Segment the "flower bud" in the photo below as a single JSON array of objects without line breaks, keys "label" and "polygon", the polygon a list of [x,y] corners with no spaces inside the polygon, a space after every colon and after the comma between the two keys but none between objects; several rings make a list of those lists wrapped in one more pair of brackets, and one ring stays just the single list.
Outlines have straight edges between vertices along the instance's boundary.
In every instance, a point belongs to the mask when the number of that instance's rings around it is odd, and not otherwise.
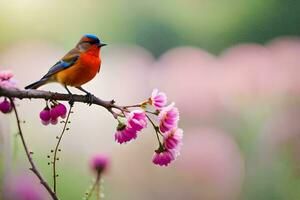
[{"label": "flower bud", "polygon": [[95,156],[91,158],[90,165],[92,170],[96,172],[98,174],[102,173],[103,172],[108,169],[107,168],[109,163],[109,158],[107,156],[103,155],[95,155]]},{"label": "flower bud", "polygon": [[0,110],[1,112],[7,114],[5,113],[10,113],[12,110],[12,106],[10,102],[6,99],[3,99],[5,100],[1,102],[0,105]]}]

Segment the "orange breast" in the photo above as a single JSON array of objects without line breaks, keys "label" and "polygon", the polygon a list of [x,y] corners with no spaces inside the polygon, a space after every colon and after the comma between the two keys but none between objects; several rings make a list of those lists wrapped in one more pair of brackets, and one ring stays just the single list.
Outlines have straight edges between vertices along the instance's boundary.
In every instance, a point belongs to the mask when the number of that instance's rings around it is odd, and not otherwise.
[{"label": "orange breast", "polygon": [[99,55],[95,56],[88,53],[82,53],[80,57],[76,63],[72,66],[67,69],[61,71],[56,74],[56,78],[58,82],[64,85],[73,86],[75,87],[80,86],[88,82],[94,78],[99,70],[100,70],[101,61],[99,57]]}]

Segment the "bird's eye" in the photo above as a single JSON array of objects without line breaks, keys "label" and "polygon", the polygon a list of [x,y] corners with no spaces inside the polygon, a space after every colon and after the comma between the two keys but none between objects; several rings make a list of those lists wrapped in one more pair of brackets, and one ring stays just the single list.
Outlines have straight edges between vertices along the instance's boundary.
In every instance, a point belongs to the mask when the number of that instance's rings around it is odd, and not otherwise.
[{"label": "bird's eye", "polygon": [[83,43],[92,44],[90,45],[95,44],[99,42],[95,41],[91,40],[93,41],[84,41],[83,40],[82,45]]},{"label": "bird's eye", "polygon": [[100,42],[97,40],[93,40],[88,43],[92,44],[98,44]]}]

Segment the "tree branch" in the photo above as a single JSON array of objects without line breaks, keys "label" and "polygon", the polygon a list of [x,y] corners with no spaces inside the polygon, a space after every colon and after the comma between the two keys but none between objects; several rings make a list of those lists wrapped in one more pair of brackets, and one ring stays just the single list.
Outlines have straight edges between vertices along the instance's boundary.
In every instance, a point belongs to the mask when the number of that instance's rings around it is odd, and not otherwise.
[{"label": "tree branch", "polygon": [[98,105],[105,108],[106,109],[112,114],[114,118],[117,118],[120,114],[117,113],[112,110],[115,109],[122,111],[126,109],[126,107],[124,106],[120,106],[116,105],[114,100],[106,101],[98,98],[94,96],[92,96],[91,100],[88,96],[82,95],[75,95],[65,94],[47,91],[37,90],[29,90],[9,89],[1,87],[0,88],[0,97],[3,96],[11,98],[28,99],[40,99],[51,100],[68,101],[72,100],[75,102],[80,102],[90,104]]}]

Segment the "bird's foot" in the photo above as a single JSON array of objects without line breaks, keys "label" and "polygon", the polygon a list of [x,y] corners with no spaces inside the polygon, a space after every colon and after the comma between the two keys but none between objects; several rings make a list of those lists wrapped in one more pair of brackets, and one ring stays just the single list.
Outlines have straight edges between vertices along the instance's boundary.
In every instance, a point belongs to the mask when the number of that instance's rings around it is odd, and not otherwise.
[{"label": "bird's foot", "polygon": [[87,93],[86,95],[87,103],[90,107],[91,106],[93,102],[93,99],[94,95],[90,93]]}]

